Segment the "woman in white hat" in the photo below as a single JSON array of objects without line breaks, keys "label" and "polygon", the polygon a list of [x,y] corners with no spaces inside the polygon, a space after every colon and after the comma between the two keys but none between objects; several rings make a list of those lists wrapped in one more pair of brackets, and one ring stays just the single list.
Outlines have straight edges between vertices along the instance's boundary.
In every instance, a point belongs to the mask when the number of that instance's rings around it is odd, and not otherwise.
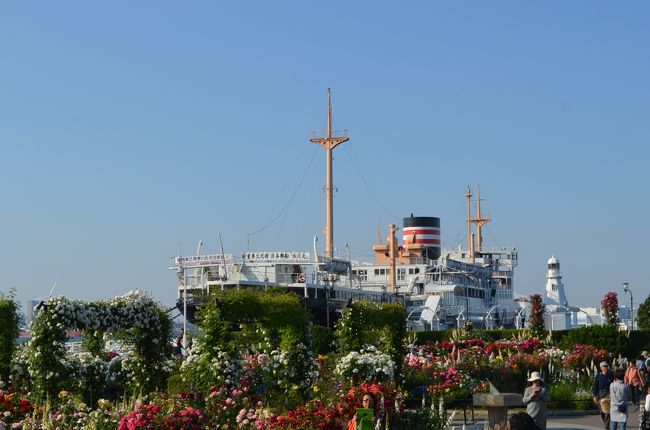
[{"label": "woman in white hat", "polygon": [[538,427],[542,430],[546,429],[547,414],[546,413],[546,403],[551,400],[550,396],[547,389],[544,386],[540,373],[535,371],[531,373],[530,377],[528,379],[528,383],[523,396],[523,404],[527,406],[527,412],[533,419]]}]

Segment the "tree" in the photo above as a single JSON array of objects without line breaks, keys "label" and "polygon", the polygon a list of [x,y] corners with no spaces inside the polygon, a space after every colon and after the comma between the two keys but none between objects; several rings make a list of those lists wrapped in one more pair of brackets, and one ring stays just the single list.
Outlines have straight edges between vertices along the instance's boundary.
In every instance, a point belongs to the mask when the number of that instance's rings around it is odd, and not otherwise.
[{"label": "tree", "polygon": [[541,294],[534,294],[530,296],[531,307],[531,311],[529,319],[529,325],[531,329],[535,334],[539,336],[543,333],[545,328],[544,323],[544,318],[545,306],[542,301]]},{"label": "tree", "polygon": [[650,294],[642,304],[638,307],[636,315],[637,319],[638,329],[645,331],[650,331]]},{"label": "tree", "polygon": [[11,291],[7,296],[0,291],[0,381],[8,382],[11,360],[16,347],[16,341],[18,337],[20,320],[19,309],[19,305],[15,299],[15,291]]},{"label": "tree", "polygon": [[613,292],[608,292],[604,297],[604,298],[601,302],[601,312],[605,319],[606,325],[614,325],[618,324],[619,320],[618,311],[619,313],[619,307],[618,302],[617,293]]}]

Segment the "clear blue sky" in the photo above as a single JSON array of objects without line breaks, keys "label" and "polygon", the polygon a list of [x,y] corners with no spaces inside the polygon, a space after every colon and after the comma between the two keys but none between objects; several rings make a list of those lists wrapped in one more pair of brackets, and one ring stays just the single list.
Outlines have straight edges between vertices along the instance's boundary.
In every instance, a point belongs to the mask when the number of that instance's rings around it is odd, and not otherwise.
[{"label": "clear blue sky", "polygon": [[[83,299],[108,298],[138,287],[171,304],[176,296],[175,275],[166,269],[179,244],[186,255],[203,239],[205,252],[217,252],[219,231],[227,251],[237,254],[250,249],[307,249],[324,224],[324,153],[308,141],[311,131],[325,128],[326,88],[333,87],[335,127],[349,129],[350,141],[335,150],[335,241],[340,249],[347,240],[354,254],[370,256],[379,221],[384,228],[410,214],[440,217],[446,247],[465,239],[464,188],[481,183],[485,211],[494,219],[485,232],[486,245],[518,247],[520,259],[514,289],[523,295],[543,291],[547,259],[554,253],[560,260],[570,303],[596,306],[608,290],[623,294],[620,283],[627,280],[639,301],[650,293],[647,249],[650,239],[647,166],[650,161],[650,3],[643,1],[587,1],[561,2],[481,1],[469,2],[285,1],[235,2],[192,1],[4,2],[0,7],[0,291],[16,288],[22,300],[46,295],[57,279],[56,293]],[[261,234],[248,235],[274,220]]]}]

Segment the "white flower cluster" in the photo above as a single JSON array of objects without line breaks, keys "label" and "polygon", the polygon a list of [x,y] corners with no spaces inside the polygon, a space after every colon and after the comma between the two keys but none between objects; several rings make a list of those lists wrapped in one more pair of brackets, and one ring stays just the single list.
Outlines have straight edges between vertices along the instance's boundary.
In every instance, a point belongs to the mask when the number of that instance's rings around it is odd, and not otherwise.
[{"label": "white flower cluster", "polygon": [[340,359],[336,366],[335,371],[341,376],[368,382],[373,381],[392,381],[394,374],[394,363],[390,356],[383,353],[373,346],[366,346],[358,352],[353,351]]},{"label": "white flower cluster", "polygon": [[116,355],[107,362],[107,374],[106,378],[107,382],[114,383],[125,381],[128,379],[127,374],[128,370],[126,369],[123,370],[123,362],[125,359],[128,361],[131,355],[131,351],[123,351],[121,355]]},{"label": "white flower cluster", "polygon": [[197,376],[192,374],[194,369],[207,369],[209,375],[216,383],[230,385],[237,384],[242,375],[243,369],[243,360],[241,356],[233,356],[225,351],[217,350],[216,355],[210,358],[208,354],[202,352],[204,346],[202,340],[197,340],[191,349],[189,354],[183,362],[181,366],[184,372],[184,378]]},{"label": "white flower cluster", "polygon": [[[158,343],[158,337],[166,335],[162,331],[163,327],[159,305],[150,294],[136,290],[108,301],[86,302],[78,300],[69,300],[62,296],[53,298],[41,305],[35,318],[32,322],[32,337],[28,344],[30,353],[27,359],[29,373],[38,391],[43,392],[65,377],[76,378],[80,383],[106,380],[110,382],[121,381],[127,385],[136,386],[141,389],[170,369],[165,351]],[[140,355],[123,351],[120,357],[109,362],[89,354],[68,355],[64,347],[69,331],[77,329],[95,337],[103,331],[105,341],[107,335],[139,327],[138,340],[141,344],[136,351],[143,351],[142,344],[148,345]],[[16,365],[16,371],[20,372],[22,368]]]},{"label": "white flower cluster", "polygon": [[159,316],[157,312],[158,304],[150,294],[136,290],[108,301],[101,301],[89,303],[78,300],[71,301],[62,296],[52,298],[39,310],[39,314],[43,312],[48,312],[51,318],[47,321],[48,328],[57,328],[61,330],[70,330],[74,329],[93,330],[101,329],[110,332],[130,327],[149,328],[159,327]]},{"label": "white flower cluster", "polygon": [[95,356],[88,352],[80,352],[72,355],[76,359],[78,364],[79,370],[82,374],[92,373],[97,374],[102,373],[106,373],[108,367],[108,363],[99,357]]},{"label": "white flower cluster", "polygon": [[268,366],[265,370],[271,375],[278,385],[285,389],[298,390],[308,389],[315,382],[319,375],[318,367],[311,353],[304,344],[298,342],[290,351],[280,350],[273,350],[268,357]]}]

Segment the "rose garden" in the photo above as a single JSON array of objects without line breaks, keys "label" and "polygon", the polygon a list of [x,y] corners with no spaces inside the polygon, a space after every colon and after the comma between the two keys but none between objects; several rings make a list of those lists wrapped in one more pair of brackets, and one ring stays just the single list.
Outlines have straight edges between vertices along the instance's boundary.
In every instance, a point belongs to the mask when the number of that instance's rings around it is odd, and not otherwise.
[{"label": "rose garden", "polygon": [[[149,295],[138,291],[106,301],[84,302],[58,297],[41,304],[30,327],[31,339],[24,345],[16,346],[20,310],[12,295],[0,295],[0,429],[341,429],[354,413],[364,392],[373,392],[382,429],[444,429],[449,410],[469,402],[473,394],[487,391],[490,383],[503,392],[522,392],[531,371],[541,372],[553,398],[550,408],[579,409],[592,408],[591,387],[597,363],[620,355],[632,357],[650,346],[648,331],[620,332],[614,323],[561,332],[545,332],[539,322],[539,308],[533,307],[529,329],[492,331],[465,329],[440,332],[406,332],[406,313],[402,305],[359,302],[347,306],[333,329],[313,324],[298,296],[277,289],[262,293],[246,290],[218,293],[204,299],[192,345],[183,361],[174,359],[171,312]],[[83,332],[82,352],[69,353],[64,344],[73,329]]]}]

